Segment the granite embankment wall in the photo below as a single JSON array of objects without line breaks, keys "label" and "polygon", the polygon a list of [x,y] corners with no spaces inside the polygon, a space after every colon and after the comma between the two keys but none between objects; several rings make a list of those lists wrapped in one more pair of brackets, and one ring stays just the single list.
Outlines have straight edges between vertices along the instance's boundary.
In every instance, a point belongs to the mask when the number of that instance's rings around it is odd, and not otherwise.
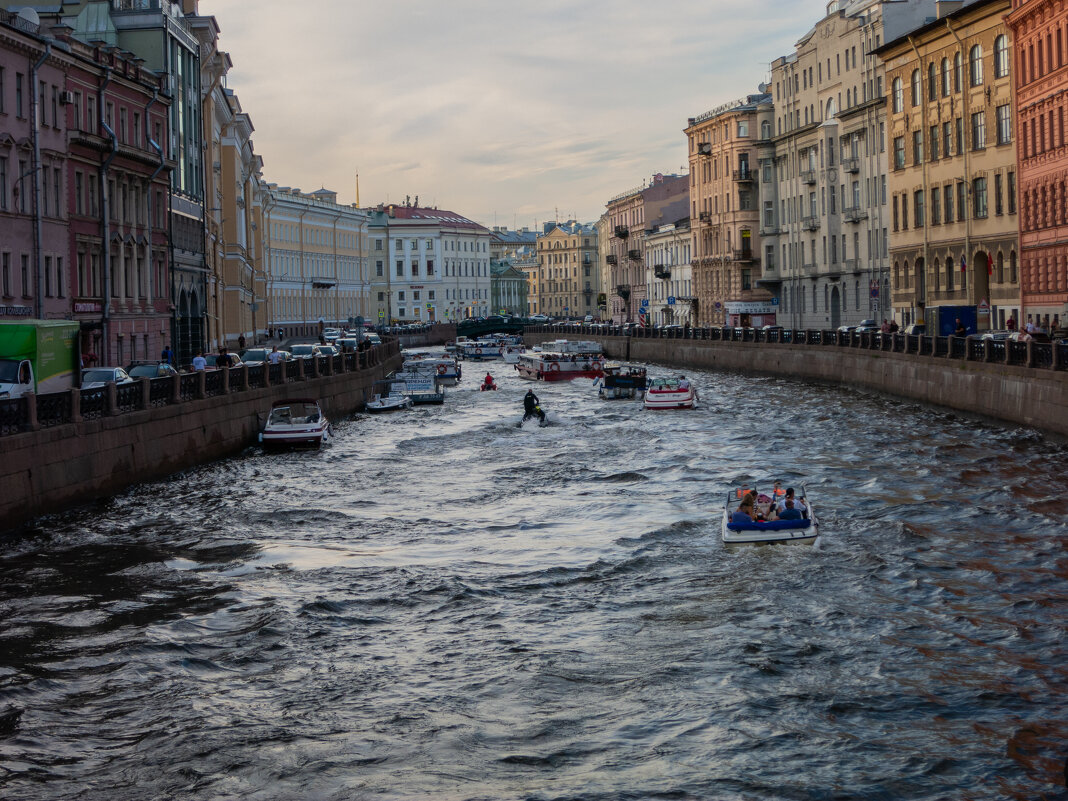
[{"label": "granite embankment wall", "polygon": [[370,396],[373,383],[399,367],[402,359],[395,344],[384,357],[366,368],[254,388],[235,387],[227,393],[64,424],[0,437],[0,532],[34,517],[117,493],[137,483],[162,478],[179,471],[233,455],[257,441],[257,435],[274,400],[305,397],[319,399],[329,420],[337,420],[360,409]]},{"label": "granite embankment wall", "polygon": [[606,354],[613,358],[688,368],[718,369],[823,381],[864,389],[986,417],[1013,424],[1025,425],[1068,437],[1068,371],[1046,369],[855,348],[811,345],[581,335],[554,333],[529,333],[526,338],[529,345],[563,337],[597,340],[604,344]]}]

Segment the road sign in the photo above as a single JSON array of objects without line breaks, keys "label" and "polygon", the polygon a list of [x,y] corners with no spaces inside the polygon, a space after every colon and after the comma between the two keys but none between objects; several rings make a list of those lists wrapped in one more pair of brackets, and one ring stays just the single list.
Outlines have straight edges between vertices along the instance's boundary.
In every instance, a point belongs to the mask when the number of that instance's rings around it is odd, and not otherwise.
[{"label": "road sign", "polygon": [[649,302],[648,298],[643,298],[640,302],[640,307],[644,308],[649,306]]},{"label": "road sign", "polygon": [[676,303],[676,298],[673,296],[669,296],[667,299],[667,304],[670,305],[675,305]]}]

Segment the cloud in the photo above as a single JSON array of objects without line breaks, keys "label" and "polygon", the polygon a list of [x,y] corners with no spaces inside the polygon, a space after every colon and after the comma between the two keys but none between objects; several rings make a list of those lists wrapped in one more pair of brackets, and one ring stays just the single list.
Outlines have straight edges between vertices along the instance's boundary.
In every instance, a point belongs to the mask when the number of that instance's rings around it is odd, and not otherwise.
[{"label": "cloud", "polygon": [[353,174],[358,166],[361,178],[360,201],[366,205],[411,194],[487,223],[497,216],[527,215],[519,224],[533,225],[566,208],[588,221],[597,219],[609,197],[640,184],[655,172],[674,172],[687,163],[684,129],[688,117],[753,91],[767,76],[769,61],[787,52],[824,12],[823,2],[783,3],[770,0],[682,0],[661,8],[636,0],[542,0],[538,3],[488,4],[471,0],[410,0],[404,3],[369,4],[350,0],[260,1],[253,6],[237,0],[201,0],[200,14],[214,14],[222,30],[220,47],[230,52],[235,66],[227,80],[255,124],[254,148],[265,160],[265,178],[287,186],[328,186],[339,191],[342,203],[354,201]]}]

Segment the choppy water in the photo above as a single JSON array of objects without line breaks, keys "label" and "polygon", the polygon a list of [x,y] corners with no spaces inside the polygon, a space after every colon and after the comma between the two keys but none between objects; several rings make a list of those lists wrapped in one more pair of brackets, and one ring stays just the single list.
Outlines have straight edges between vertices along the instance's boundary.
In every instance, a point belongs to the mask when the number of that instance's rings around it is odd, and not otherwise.
[{"label": "choppy water", "polygon": [[[338,422],[334,444],[317,454],[263,455],[257,450],[50,520],[0,541],[0,706],[25,710],[13,731],[0,734],[0,798],[33,799],[984,799],[1062,797],[1068,726],[1065,448],[1039,437],[873,396],[782,380],[692,372],[705,404],[692,413],[644,413],[632,402],[598,402],[589,381],[537,388],[553,426],[516,428],[524,384],[498,364],[502,392],[478,393],[476,369],[442,406]],[[718,540],[718,503],[730,484],[769,476],[807,483],[824,525],[821,547],[726,551]]]}]

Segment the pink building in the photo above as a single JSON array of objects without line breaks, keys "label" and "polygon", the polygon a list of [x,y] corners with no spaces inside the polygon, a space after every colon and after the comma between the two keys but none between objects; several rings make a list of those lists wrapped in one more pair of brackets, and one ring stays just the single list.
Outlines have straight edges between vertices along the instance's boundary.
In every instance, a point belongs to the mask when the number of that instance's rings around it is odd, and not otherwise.
[{"label": "pink building", "polygon": [[67,156],[64,89],[71,56],[61,51],[48,48],[36,22],[0,9],[0,319],[70,317],[69,236],[65,198],[65,176]]},{"label": "pink building", "polygon": [[160,94],[160,77],[143,67],[140,59],[112,47],[90,45],[64,36],[73,57],[66,88],[70,148],[68,172],[69,247],[72,299],[70,314],[83,325],[83,350],[94,353],[100,364],[123,365],[136,360],[158,359],[163,346],[171,343],[171,293],[167,230],[170,164],[163,156],[170,100]]}]

